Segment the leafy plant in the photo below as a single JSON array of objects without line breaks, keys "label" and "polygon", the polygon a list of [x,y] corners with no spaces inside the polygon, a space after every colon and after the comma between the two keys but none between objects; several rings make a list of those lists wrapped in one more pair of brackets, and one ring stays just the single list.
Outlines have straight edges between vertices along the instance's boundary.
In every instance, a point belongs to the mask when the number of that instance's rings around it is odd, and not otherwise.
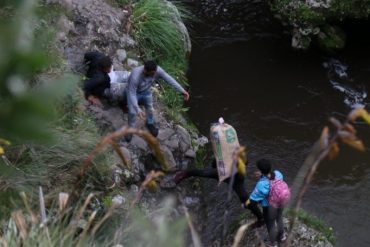
[{"label": "leafy plant", "polygon": [[[185,73],[187,69],[185,39],[178,21],[189,19],[190,14],[182,5],[176,2],[176,7],[168,2],[161,0],[143,0],[134,4],[133,13],[133,20],[132,29],[133,35],[138,42],[141,51],[144,59],[154,59],[170,74],[183,85],[187,85]],[[176,122],[181,122],[181,115],[187,111],[183,106],[183,101],[182,96],[164,86],[161,98],[169,108],[168,115]]]},{"label": "leafy plant", "polygon": [[36,1],[32,0],[28,1],[21,1],[7,5],[15,9],[11,20],[0,24],[0,30],[2,34],[0,37],[0,131],[5,138],[11,141],[19,138],[32,139],[46,139],[49,137],[48,130],[48,123],[56,118],[56,112],[54,106],[55,101],[68,90],[70,84],[74,82],[74,78],[70,77],[66,80],[51,82],[45,82],[37,79],[37,75],[48,68],[51,61],[48,57],[46,52],[41,47],[37,45],[38,41],[33,34],[35,28],[34,24],[34,10]]}]

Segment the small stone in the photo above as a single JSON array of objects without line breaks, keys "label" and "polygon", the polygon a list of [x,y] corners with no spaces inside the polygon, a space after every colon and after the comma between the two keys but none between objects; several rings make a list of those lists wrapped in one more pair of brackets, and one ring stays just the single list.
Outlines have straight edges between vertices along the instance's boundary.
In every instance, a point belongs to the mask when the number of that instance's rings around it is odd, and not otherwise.
[{"label": "small stone", "polygon": [[116,184],[120,184],[121,180],[121,176],[123,172],[120,168],[116,168],[113,172],[114,181]]},{"label": "small stone", "polygon": [[175,132],[173,129],[169,128],[163,130],[159,130],[159,134],[158,134],[157,138],[159,141],[163,141],[169,139],[173,134],[174,136]]},{"label": "small stone", "polygon": [[125,147],[121,146],[120,149],[126,159],[129,163],[130,166],[131,160],[131,154],[129,150]]},{"label": "small stone", "polygon": [[190,145],[191,143],[191,139],[190,135],[186,129],[179,125],[176,126],[176,131],[181,139],[187,144]]},{"label": "small stone", "polygon": [[133,184],[133,185],[130,186],[130,193],[134,194],[138,193],[139,189],[139,187],[138,186]]},{"label": "small stone", "polygon": [[70,33],[68,32],[73,32],[75,29],[74,23],[67,18],[66,16],[62,15],[59,19],[57,25],[59,29],[60,30],[66,34]]},{"label": "small stone", "polygon": [[113,197],[112,200],[113,204],[120,205],[124,204],[126,200],[125,199],[125,198],[120,195],[117,195]]},{"label": "small stone", "polygon": [[200,203],[198,202],[200,201],[199,198],[193,197],[185,197],[184,200],[184,204],[189,207],[195,206]]},{"label": "small stone", "polygon": [[121,38],[120,39],[120,43],[125,46],[127,47],[131,47],[135,46],[136,42],[128,35],[127,34],[123,34]]},{"label": "small stone", "polygon": [[207,137],[203,136],[200,137],[196,139],[196,143],[200,146],[202,146],[206,145],[209,141]]},{"label": "small stone", "polygon": [[57,39],[62,42],[63,42],[67,41],[67,37],[65,33],[63,32],[58,32],[57,35]]},{"label": "small stone", "polygon": [[128,58],[127,61],[127,66],[131,68],[133,68],[139,66],[139,62],[136,60]]},{"label": "small stone", "polygon": [[179,148],[179,142],[177,138],[172,138],[172,139],[165,141],[164,145],[165,144],[168,147],[173,151]]},{"label": "small stone", "polygon": [[120,62],[124,62],[126,59],[127,58],[127,54],[125,50],[123,49],[118,49],[116,52],[118,59]]},{"label": "small stone", "polygon": [[179,125],[176,126],[176,131],[178,135],[180,140],[179,145],[180,143],[180,148],[181,152],[185,152],[190,148],[191,144],[191,137],[187,130],[181,126]]},{"label": "small stone", "polygon": [[131,144],[135,146],[144,151],[146,151],[148,149],[148,145],[144,139],[135,135],[134,135],[131,141]]},{"label": "small stone", "polygon": [[187,151],[186,150],[185,156],[191,158],[196,158],[196,152],[194,150],[190,149]]},{"label": "small stone", "polygon": [[169,170],[176,170],[177,168],[177,164],[174,158],[172,153],[169,148],[165,146],[161,146],[161,149],[165,159],[166,159],[168,166]]},{"label": "small stone", "polygon": [[140,171],[140,166],[138,158],[133,158],[132,161],[133,172],[136,174],[138,174]]},{"label": "small stone", "polygon": [[185,152],[190,148],[190,145],[186,144],[186,142],[180,141],[179,143],[180,151],[184,153]]}]

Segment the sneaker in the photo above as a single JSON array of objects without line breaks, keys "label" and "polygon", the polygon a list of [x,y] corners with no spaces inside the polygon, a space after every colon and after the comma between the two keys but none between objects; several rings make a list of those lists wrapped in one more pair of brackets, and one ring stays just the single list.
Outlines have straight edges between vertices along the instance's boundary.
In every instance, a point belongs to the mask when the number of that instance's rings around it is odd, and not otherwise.
[{"label": "sneaker", "polygon": [[266,247],[278,247],[277,243],[276,242],[266,241],[265,244]]},{"label": "sneaker", "polygon": [[129,143],[130,142],[131,142],[133,135],[132,134],[128,134],[124,136],[125,141]]},{"label": "sneaker", "polygon": [[178,184],[179,183],[184,179],[185,179],[187,174],[186,173],[185,171],[180,171],[176,173],[173,179],[174,183]]},{"label": "sneaker", "polygon": [[158,133],[158,128],[155,127],[154,124],[148,124],[146,125],[150,133],[155,137],[157,137]]},{"label": "sneaker", "polygon": [[287,237],[287,234],[284,232],[281,237],[280,240],[280,242],[282,242],[286,241]]}]

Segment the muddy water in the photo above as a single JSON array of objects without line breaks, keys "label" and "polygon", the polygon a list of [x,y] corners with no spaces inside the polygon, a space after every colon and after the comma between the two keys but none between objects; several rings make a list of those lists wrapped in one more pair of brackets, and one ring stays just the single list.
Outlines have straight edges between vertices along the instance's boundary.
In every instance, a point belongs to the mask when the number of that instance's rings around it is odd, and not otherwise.
[{"label": "muddy water", "polygon": [[[268,158],[278,163],[288,182],[292,182],[305,157],[330,115],[342,120],[354,105],[362,104],[370,111],[370,99],[366,96],[370,88],[370,38],[362,36],[361,27],[356,30],[350,22],[351,31],[348,41],[348,47],[340,54],[328,56],[318,51],[298,52],[290,48],[289,38],[282,33],[282,29],[266,11],[265,6],[256,4],[259,1],[236,1],[227,5],[224,1],[204,1],[215,5],[201,6],[194,6],[199,12],[202,7],[203,24],[196,27],[192,34],[195,40],[188,74],[192,90],[191,109],[190,116],[204,134],[208,134],[210,123],[215,121],[221,116],[237,129],[240,142],[248,147],[250,163],[249,170],[253,170],[254,162],[261,157]],[[337,241],[336,246],[370,246],[370,151],[359,153],[344,147],[336,160],[322,163],[309,190],[305,196],[303,208],[321,219],[329,226],[333,227]],[[240,211],[239,207],[223,202],[226,192],[226,186],[217,189],[212,183],[206,190],[213,195],[212,205],[219,207],[219,212],[212,212],[205,221],[212,233],[222,223],[217,214],[221,214],[225,208],[231,209],[231,218],[235,219]],[[363,140],[370,148],[370,127],[358,123],[357,127]],[[247,7],[255,16],[251,19],[235,14]],[[212,12],[221,4],[225,4],[218,8],[223,13],[221,17],[205,15],[204,11]],[[212,240],[207,231],[203,236],[205,242]],[[230,28],[221,28],[227,24]],[[233,197],[233,203],[239,202]]]}]

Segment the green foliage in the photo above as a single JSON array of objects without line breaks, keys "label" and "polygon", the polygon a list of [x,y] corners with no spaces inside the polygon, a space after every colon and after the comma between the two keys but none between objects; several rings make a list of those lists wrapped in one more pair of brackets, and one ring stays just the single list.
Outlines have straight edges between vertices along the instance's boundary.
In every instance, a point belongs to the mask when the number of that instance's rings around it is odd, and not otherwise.
[{"label": "green foliage", "polygon": [[164,86],[163,86],[162,90],[159,96],[160,96],[161,101],[165,103],[168,106],[167,113],[170,117],[172,119],[176,122],[181,122],[182,115],[188,111],[188,108],[183,107],[183,97],[178,92],[173,90],[174,89],[166,85]]},{"label": "green foliage", "polygon": [[316,25],[324,23],[325,18],[321,10],[315,9],[309,6],[306,3],[299,1],[283,0],[279,0],[272,3],[272,10],[280,15],[283,19],[287,19],[290,24],[311,25],[313,24]]},{"label": "green foliage", "polygon": [[200,147],[199,146],[197,153],[196,152],[196,157],[194,163],[195,163],[195,167],[200,168],[198,169],[205,167],[205,165],[204,163],[206,159],[208,152],[207,148],[204,146]]},{"label": "green foliage", "polygon": [[331,7],[329,10],[332,17],[332,18],[336,18],[341,20],[348,17],[351,18],[366,18],[369,16],[370,12],[370,0],[333,0],[331,3]]},{"label": "green foliage", "polygon": [[[183,85],[187,85],[185,73],[187,69],[186,52],[183,35],[177,23],[176,22],[182,19],[188,19],[190,15],[182,5],[176,2],[176,8],[162,0],[144,0],[138,2],[134,5],[133,16],[133,35],[138,43],[141,51],[144,55],[144,59],[154,59],[170,74]],[[183,107],[183,101],[182,96],[177,93],[170,90],[165,85],[161,98],[169,108],[168,115],[176,122],[181,122],[182,117],[181,114],[186,113],[188,109]]]},{"label": "green foliage", "polygon": [[[45,50],[40,44],[40,35],[35,38],[34,33],[35,28],[34,15],[35,1],[31,0],[29,1],[18,1],[19,7],[15,10],[11,20],[4,22],[0,24],[0,31],[2,34],[0,37],[0,131],[3,137],[10,140],[15,140],[19,138],[32,139],[45,139],[49,136],[48,131],[48,123],[56,117],[54,105],[55,100],[66,92],[70,83],[75,80],[71,77],[66,81],[55,83],[49,82],[47,83],[38,79],[37,75],[46,70],[52,61]],[[8,4],[9,8],[16,8],[15,4]]]},{"label": "green foliage", "polygon": [[[330,227],[326,226],[324,222],[321,220],[308,213],[303,210],[299,210],[297,214],[298,219],[309,227],[313,228],[314,229],[323,234],[323,235],[327,240],[333,244],[335,244],[335,237],[333,233],[333,229]],[[289,215],[293,215],[294,214],[293,210],[288,210],[285,212]]]},{"label": "green foliage", "polygon": [[133,12],[133,34],[141,49],[146,58],[156,59],[161,62],[168,60],[179,61],[184,60],[186,51],[184,46],[184,42],[182,38],[182,34],[176,22],[180,18],[186,17],[182,14],[184,11],[179,4],[176,6],[179,12],[171,5],[161,0],[142,0],[135,4]]},{"label": "green foliage", "polygon": [[317,25],[324,22],[322,21],[326,20],[321,12],[322,11],[318,11],[304,4],[301,4],[297,9],[295,14],[295,18],[299,21],[297,22],[302,22],[307,24],[314,23]]},{"label": "green foliage", "polygon": [[[7,147],[5,159],[0,160],[0,168],[2,176],[2,180],[5,185],[1,186],[3,198],[9,198],[9,191],[16,189],[25,189],[32,190],[33,186],[41,184],[50,190],[59,189],[64,186],[71,186],[76,177],[78,167],[100,139],[99,133],[93,121],[87,115],[82,105],[82,94],[77,85],[77,77],[66,73],[66,69],[53,36],[54,30],[48,26],[61,14],[59,7],[36,6],[34,1],[18,1],[16,6],[13,2],[6,7],[13,10],[13,15],[0,25],[1,33],[0,39],[0,136],[12,141],[12,146]],[[91,172],[95,172],[94,176],[88,176],[86,183],[91,183],[101,182],[106,171],[112,162],[110,152],[105,152],[94,160],[95,165]],[[34,13],[35,7],[39,16],[44,19],[39,20]],[[48,142],[37,142],[40,140],[48,140]],[[99,172],[94,171],[99,168]],[[4,203],[8,207],[12,206]]]},{"label": "green foliage", "polygon": [[271,7],[274,12],[280,14],[283,19],[288,19],[290,22],[290,24],[298,23],[303,24],[307,24],[315,26],[325,24],[325,20],[334,21],[340,21],[346,18],[367,18],[370,13],[370,0],[334,0],[329,2],[329,8],[322,8],[313,7],[309,5],[303,1],[299,0],[277,0],[275,1],[271,1]]},{"label": "green foliage", "polygon": [[[1,187],[0,194],[0,221],[1,221],[8,218],[9,217],[11,212],[20,204],[20,199],[17,190],[10,188],[5,190],[2,188]],[[2,184],[2,186],[4,185],[6,184]]]},{"label": "green foliage", "polygon": [[336,51],[344,48],[346,41],[346,37],[345,33],[338,28],[333,27],[329,26],[324,26],[321,33],[320,33],[318,37],[319,45],[320,46],[325,50],[330,52],[334,52]]},{"label": "green foliage", "polygon": [[165,201],[165,205],[156,212],[154,212],[154,219],[151,220],[146,217],[138,210],[134,210],[132,213],[132,219],[135,219],[132,223],[128,228],[122,237],[123,237],[124,246],[132,247],[141,246],[158,246],[167,247],[180,246],[184,246],[184,242],[183,235],[185,229],[186,223],[185,219],[181,218],[182,219],[171,220],[171,215],[173,212],[173,200]]},{"label": "green foliage", "polygon": [[[7,226],[2,233],[1,246],[23,246],[27,247],[40,246],[114,246],[119,244],[125,246],[144,246],[164,246],[162,247],[184,246],[183,234],[186,226],[185,218],[176,219],[173,215],[173,200],[165,200],[165,204],[156,211],[154,211],[150,220],[139,209],[113,212],[113,216],[109,211],[101,212],[98,211],[94,219],[90,219],[95,209],[91,207],[91,200],[89,206],[85,208],[82,206],[86,199],[82,197],[80,202],[61,213],[55,206],[48,207],[47,213],[48,221],[43,228],[37,218],[37,222],[32,222],[30,212],[24,208],[12,215],[11,219],[7,222]],[[105,222],[100,221],[99,214],[103,215],[112,215]],[[38,212],[38,208],[32,208],[32,212]],[[15,224],[16,218],[18,223],[23,222],[20,224]],[[58,205],[55,201],[52,205]],[[20,234],[21,230],[25,235]],[[92,231],[95,227],[97,231]],[[90,228],[86,227],[90,224]]]}]

